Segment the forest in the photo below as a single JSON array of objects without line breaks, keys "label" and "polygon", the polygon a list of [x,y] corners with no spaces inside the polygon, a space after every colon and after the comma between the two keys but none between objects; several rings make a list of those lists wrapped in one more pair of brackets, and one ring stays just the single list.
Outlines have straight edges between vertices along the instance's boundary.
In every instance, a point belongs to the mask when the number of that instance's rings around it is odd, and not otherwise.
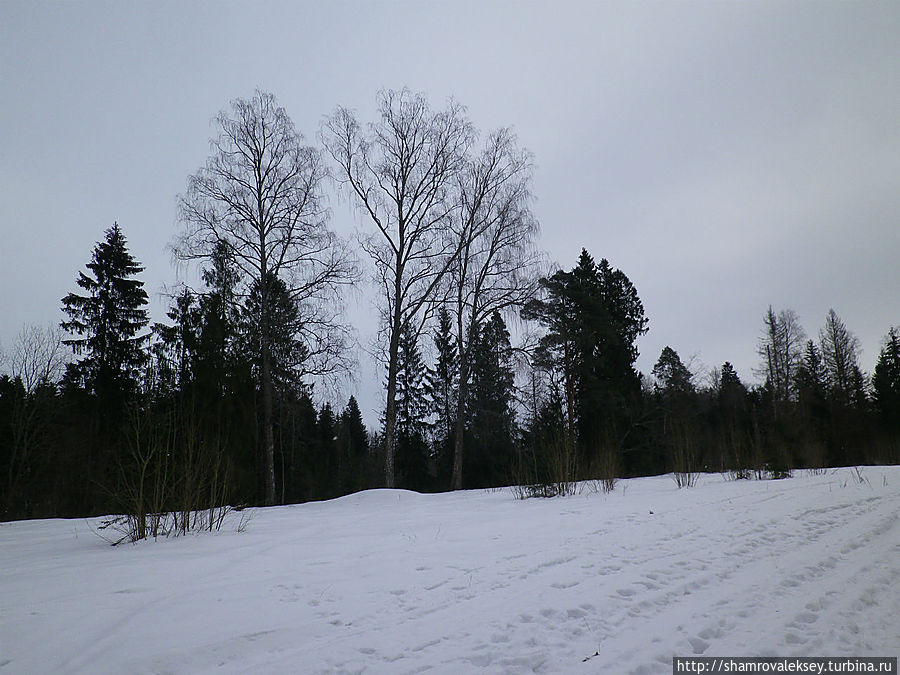
[{"label": "forest", "polygon": [[[424,96],[405,90],[381,92],[372,122],[338,106],[321,126],[316,145],[309,145],[271,93],[235,100],[218,117],[210,155],[178,198],[179,230],[172,235],[175,258],[196,270],[199,283],[173,294],[165,322],[151,323],[140,261],[128,247],[124,224],[111,224],[61,302],[59,326],[25,327],[8,353],[0,377],[0,520],[118,514],[130,539],[218,526],[225,509],[329,499],[372,487],[393,487],[429,492],[514,485],[522,497],[570,494],[582,480],[609,491],[618,478],[671,473],[679,487],[691,487],[701,472],[721,472],[735,479],[787,478],[795,469],[900,462],[900,329],[888,326],[873,373],[859,367],[860,342],[833,309],[810,335],[792,310],[769,307],[759,324],[757,384],[742,382],[728,361],[711,372],[693,372],[673,349],[664,348],[650,373],[637,372],[637,340],[650,326],[637,290],[628,277],[587,244],[578,259],[548,270],[536,245],[539,226],[531,210],[534,159],[508,128],[480,134],[457,103],[435,110]],[[322,386],[353,371],[356,350],[344,307],[346,292],[361,283],[375,288],[381,311],[376,355],[382,367],[384,404],[378,428],[366,428],[356,399],[324,402]],[[332,233],[323,193],[333,184],[348,197],[368,227],[354,243]]]}]

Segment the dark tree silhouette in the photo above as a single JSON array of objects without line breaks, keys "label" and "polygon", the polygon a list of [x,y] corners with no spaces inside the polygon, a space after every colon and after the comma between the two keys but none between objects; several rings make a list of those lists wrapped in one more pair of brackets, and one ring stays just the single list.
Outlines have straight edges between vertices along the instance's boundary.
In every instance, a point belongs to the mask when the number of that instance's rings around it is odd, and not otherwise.
[{"label": "dark tree silhouette", "polygon": [[63,341],[81,358],[67,368],[66,379],[101,398],[103,406],[118,406],[136,393],[141,368],[147,360],[146,346],[150,335],[140,333],[150,322],[146,308],[148,298],[141,280],[133,278],[144,269],[128,251],[125,236],[116,222],[105,234],[104,240],[96,245],[87,267],[91,275],[80,272],[75,282],[87,295],[69,294],[63,299],[63,310],[70,319],[61,323],[63,329],[78,336]]},{"label": "dark tree silhouette", "polygon": [[388,487],[394,487],[398,408],[398,382],[401,334],[411,330],[417,339],[427,322],[445,275],[459,253],[460,242],[449,235],[448,222],[460,208],[456,180],[465,167],[465,156],[475,134],[460,105],[452,102],[442,111],[433,111],[424,96],[404,90],[380,93],[378,120],[364,133],[353,112],[340,106],[326,122],[322,135],[326,148],[338,166],[341,179],[348,187],[361,211],[372,221],[376,231],[360,243],[374,262],[383,300],[382,319],[386,337],[387,380],[384,425],[385,480]]},{"label": "dark tree silhouette", "polygon": [[276,297],[272,284],[278,278],[301,316],[293,328],[302,335],[307,352],[306,370],[323,376],[347,369],[347,331],[340,321],[339,287],[355,279],[355,269],[344,246],[325,226],[327,214],[320,189],[326,171],[315,148],[307,146],[284,109],[277,105],[274,95],[257,91],[253,98],[233,100],[230,111],[222,111],[217,118],[219,134],[212,142],[213,152],[205,166],[189,178],[187,192],[179,201],[184,230],[173,248],[181,260],[210,259],[224,248],[249,289],[254,287],[258,295],[259,381],[262,394],[266,504],[276,503],[274,448],[273,368],[269,326]]}]

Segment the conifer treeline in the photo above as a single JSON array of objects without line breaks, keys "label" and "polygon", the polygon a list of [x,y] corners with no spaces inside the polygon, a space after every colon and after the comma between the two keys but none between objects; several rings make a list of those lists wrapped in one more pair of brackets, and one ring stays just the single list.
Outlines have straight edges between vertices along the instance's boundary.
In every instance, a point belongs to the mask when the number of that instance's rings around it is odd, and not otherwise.
[{"label": "conifer treeline", "polygon": [[[312,395],[316,378],[345,369],[350,361],[338,290],[357,277],[353,253],[327,229],[319,184],[324,176],[319,151],[306,145],[272,95],[259,92],[220,114],[214,155],[190,180],[179,207],[185,228],[174,248],[181,259],[199,261],[203,287],[173,296],[166,323],[150,325],[139,263],[129,251],[118,223],[108,230],[63,303],[65,339],[58,331],[24,331],[0,380],[1,518],[130,513],[136,536],[145,536],[161,512],[183,529],[205,508],[209,527],[222,505],[295,503],[383,485],[429,491],[517,484],[527,486],[525,494],[560,494],[580,480],[674,472],[679,485],[691,485],[698,471],[726,471],[736,477],[780,477],[797,468],[900,460],[900,335],[890,328],[871,379],[859,368],[859,342],[832,310],[815,338],[808,338],[794,312],[769,310],[763,318],[758,386],[745,385],[728,362],[704,382],[667,346],[649,375],[636,371],[637,340],[649,327],[638,292],[625,273],[583,251],[574,267],[539,278],[532,241],[538,226],[529,209],[531,159],[508,130],[496,130],[476,152],[476,133],[458,105],[433,113],[424,97],[404,91],[383,93],[374,138],[365,138],[352,112],[339,108],[323,129],[325,144],[362,209],[375,222],[375,234],[360,243],[377,270],[383,313],[386,403],[379,429],[366,430],[356,399],[317,408]],[[506,320],[522,319],[525,337],[513,344]],[[63,345],[74,352],[65,364]]]},{"label": "conifer treeline", "polygon": [[[648,327],[637,291],[624,273],[583,252],[574,268],[541,279],[539,291],[521,315],[541,330],[539,340],[514,349],[503,317],[496,311],[476,330],[468,371],[470,392],[463,428],[470,453],[464,483],[467,488],[519,484],[549,486],[570,481],[675,472],[687,485],[698,471],[727,471],[736,477],[780,477],[797,468],[900,461],[900,332],[890,328],[871,380],[858,367],[859,342],[832,311],[815,341],[806,337],[793,311],[766,312],[759,347],[764,384],[749,388],[726,361],[705,384],[666,346],[648,377],[635,371],[635,341]],[[167,322],[149,327],[140,264],[129,254],[121,227],[113,225],[76,281],[85,294],[71,293],[62,301],[75,358],[58,381],[39,367],[48,352],[32,349],[32,368],[0,377],[0,405],[5,519],[158,510],[184,510],[265,502],[259,387],[253,292],[240,304],[233,295],[236,277],[223,249],[203,273],[204,289],[197,293],[185,290],[173,299]],[[381,434],[366,431],[355,397],[337,412],[328,404],[316,409],[308,386],[290,367],[301,344],[290,327],[295,313],[288,297],[281,296],[271,328],[275,400],[276,480],[279,504],[324,499],[384,484]],[[398,376],[397,477],[399,486],[420,491],[450,490],[460,370],[449,311],[441,306],[434,324],[418,342],[409,330],[401,338]]]}]

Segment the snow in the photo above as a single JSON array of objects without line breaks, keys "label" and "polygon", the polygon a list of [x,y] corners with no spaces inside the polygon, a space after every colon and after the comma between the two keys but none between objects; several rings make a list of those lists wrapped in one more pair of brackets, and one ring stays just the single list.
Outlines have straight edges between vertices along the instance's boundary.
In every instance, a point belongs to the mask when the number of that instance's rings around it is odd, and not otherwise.
[{"label": "snow", "polygon": [[568,498],[516,500],[509,489],[428,495],[392,490],[368,491],[328,502],[255,510],[242,532],[237,527],[248,512],[230,514],[221,532],[111,547],[93,533],[99,520],[28,521],[0,524],[0,673],[414,673],[670,673],[673,655],[824,656],[894,656],[900,645],[900,467],[867,467],[862,470],[840,469],[778,481],[728,481],[717,475],[703,475],[695,488],[678,490],[670,475],[621,481],[610,495],[588,489]]}]

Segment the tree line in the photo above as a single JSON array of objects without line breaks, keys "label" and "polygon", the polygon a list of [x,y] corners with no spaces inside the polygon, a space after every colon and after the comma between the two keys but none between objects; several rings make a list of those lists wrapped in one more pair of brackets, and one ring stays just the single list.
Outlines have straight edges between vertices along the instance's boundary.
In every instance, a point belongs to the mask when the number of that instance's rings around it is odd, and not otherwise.
[{"label": "tree line", "polygon": [[[457,103],[435,111],[424,97],[405,90],[382,92],[375,121],[363,126],[353,111],[338,106],[320,128],[320,148],[308,145],[272,95],[259,91],[219,114],[211,154],[179,198],[180,228],[171,246],[178,260],[196,265],[201,285],[174,294],[165,323],[150,324],[140,262],[130,253],[122,227],[109,227],[63,302],[60,328],[23,330],[0,383],[0,461],[6,481],[3,519],[125,513],[129,538],[217,526],[227,505],[294,503],[383,486],[431,491],[516,484],[524,496],[568,493],[577,480],[596,479],[608,489],[618,477],[673,472],[680,485],[691,485],[698,471],[727,471],[736,477],[787,476],[792,469],[900,460],[900,333],[891,327],[871,379],[859,368],[859,342],[831,310],[817,339],[808,339],[793,311],[767,311],[759,344],[761,386],[744,385],[728,362],[703,381],[667,346],[649,375],[636,371],[636,341],[649,327],[638,292],[624,272],[584,251],[572,268],[542,275],[531,198],[533,159],[508,128],[480,135]],[[355,248],[329,230],[324,194],[327,179],[338,183],[369,224],[357,249],[370,259],[381,310],[378,355],[383,365],[385,403],[379,428],[367,431],[354,396],[337,408],[315,402],[316,387],[353,369],[351,332],[344,319],[343,290],[362,278]],[[507,320],[524,327],[513,341]]]}]

